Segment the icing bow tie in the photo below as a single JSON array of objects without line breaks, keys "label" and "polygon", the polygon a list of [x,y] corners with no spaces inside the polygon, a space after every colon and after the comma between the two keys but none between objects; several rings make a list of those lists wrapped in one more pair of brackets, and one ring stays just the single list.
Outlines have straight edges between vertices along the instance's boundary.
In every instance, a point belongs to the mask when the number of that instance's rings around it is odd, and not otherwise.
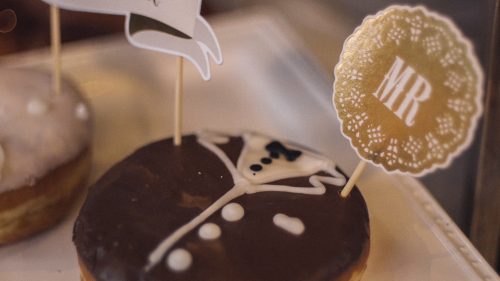
[{"label": "icing bow tie", "polygon": [[284,156],[287,161],[294,161],[303,153],[300,151],[286,148],[281,142],[275,141],[270,142],[265,148],[269,152],[271,157],[275,158],[279,157],[280,154]]}]

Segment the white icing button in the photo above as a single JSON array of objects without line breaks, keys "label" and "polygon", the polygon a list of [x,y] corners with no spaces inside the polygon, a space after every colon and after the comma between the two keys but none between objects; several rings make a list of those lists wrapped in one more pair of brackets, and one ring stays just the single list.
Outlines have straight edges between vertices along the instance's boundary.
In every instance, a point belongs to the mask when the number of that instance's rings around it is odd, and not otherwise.
[{"label": "white icing button", "polygon": [[242,206],[240,204],[236,203],[230,203],[223,207],[222,212],[222,217],[227,221],[232,222],[237,221],[243,218],[244,214],[244,210]]},{"label": "white icing button", "polygon": [[84,103],[80,103],[76,106],[75,111],[75,115],[78,119],[86,121],[89,117],[89,113],[87,108],[85,104]]},{"label": "white icing button", "polygon": [[192,256],[187,250],[180,248],[174,250],[168,255],[166,263],[169,268],[175,271],[183,271],[189,268],[192,262]]},{"label": "white icing button", "polygon": [[305,228],[305,227],[302,221],[298,218],[294,217],[290,217],[284,214],[278,213],[273,218],[273,223],[277,226],[290,233],[294,235],[300,235],[304,232]]},{"label": "white icing button", "polygon": [[201,226],[198,232],[198,234],[202,239],[207,240],[214,240],[220,237],[221,233],[221,230],[219,226],[213,223],[205,223],[205,224]]},{"label": "white icing button", "polygon": [[30,100],[27,105],[27,111],[29,114],[37,116],[45,114],[48,110],[48,105],[43,101],[39,99],[35,98],[34,98]]},{"label": "white icing button", "polygon": [[2,146],[0,144],[0,181],[2,177],[2,170],[4,165],[5,157],[4,151]]}]

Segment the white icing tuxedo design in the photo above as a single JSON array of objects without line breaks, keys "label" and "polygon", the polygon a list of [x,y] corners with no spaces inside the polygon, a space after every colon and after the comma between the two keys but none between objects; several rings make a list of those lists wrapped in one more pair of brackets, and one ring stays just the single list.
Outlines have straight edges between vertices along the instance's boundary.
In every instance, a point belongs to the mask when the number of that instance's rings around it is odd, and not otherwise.
[{"label": "white icing tuxedo design", "polygon": [[[213,153],[222,161],[232,176],[234,183],[233,187],[200,214],[165,238],[150,255],[145,270],[148,271],[161,261],[166,252],[182,237],[197,227],[213,214],[233,200],[243,195],[264,192],[281,192],[314,195],[323,195],[326,191],[325,183],[339,186],[344,185],[346,180],[344,176],[336,170],[336,165],[332,161],[325,157],[303,149],[297,150],[300,154],[293,161],[282,158],[272,160],[272,164],[260,171],[250,169],[255,163],[259,163],[268,155],[267,146],[273,140],[265,136],[249,133],[243,134],[244,145],[237,162],[236,167],[218,145],[229,142],[229,136],[208,132],[200,132],[197,137],[200,144]],[[311,186],[301,187],[296,187],[274,184],[268,184],[279,180],[304,176],[309,176]],[[324,176],[314,175],[322,170],[330,175]]]},{"label": "white icing tuxedo design", "polygon": [[[200,14],[202,0],[41,0],[47,3],[69,10],[121,15],[126,15],[125,31],[128,41],[133,45],[142,48],[166,53],[183,57],[192,62],[206,81],[210,78],[209,54],[217,64],[222,64],[222,57],[218,41],[211,27]],[[134,15],[139,15],[152,22],[159,22],[177,31],[184,36],[180,36],[175,34],[149,29],[133,32],[132,19]]]}]

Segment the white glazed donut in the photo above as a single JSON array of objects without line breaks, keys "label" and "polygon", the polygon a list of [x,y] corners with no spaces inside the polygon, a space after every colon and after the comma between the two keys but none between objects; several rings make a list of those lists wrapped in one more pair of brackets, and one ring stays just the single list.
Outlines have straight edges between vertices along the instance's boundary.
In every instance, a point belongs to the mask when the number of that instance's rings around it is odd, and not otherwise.
[{"label": "white glazed donut", "polygon": [[76,89],[67,82],[63,81],[61,95],[55,95],[51,90],[51,73],[9,69],[0,69],[0,244],[10,243],[42,230],[56,222],[62,217],[73,200],[87,173],[90,163],[91,122],[88,105]]}]

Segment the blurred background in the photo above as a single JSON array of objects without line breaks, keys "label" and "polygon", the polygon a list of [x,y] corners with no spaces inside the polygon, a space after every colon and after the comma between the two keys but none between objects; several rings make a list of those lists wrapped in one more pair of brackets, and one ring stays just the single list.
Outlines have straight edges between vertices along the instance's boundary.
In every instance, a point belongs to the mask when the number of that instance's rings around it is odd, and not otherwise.
[{"label": "blurred background", "polygon": [[[292,0],[203,0],[202,14],[209,17],[228,12],[236,12],[264,6],[282,15],[287,22],[291,25],[319,65],[333,78],[333,68],[337,62],[344,40],[361,22],[366,15],[373,14],[391,4],[422,4],[431,9],[451,17],[467,37],[473,41],[476,52],[484,69],[487,69],[489,58],[489,46],[491,39],[495,0],[430,0],[397,2],[386,0],[310,0],[306,1]],[[420,179],[466,235],[470,235],[479,152],[481,127],[477,129],[475,140],[471,147],[454,162],[449,169],[437,171]],[[11,9],[17,14],[18,22],[14,30],[8,33],[0,33],[0,56],[50,46],[49,25],[49,8],[44,2],[37,0],[0,0],[0,10]],[[67,42],[80,40],[117,33],[123,34],[123,17],[74,12],[61,10],[62,41]]]}]

